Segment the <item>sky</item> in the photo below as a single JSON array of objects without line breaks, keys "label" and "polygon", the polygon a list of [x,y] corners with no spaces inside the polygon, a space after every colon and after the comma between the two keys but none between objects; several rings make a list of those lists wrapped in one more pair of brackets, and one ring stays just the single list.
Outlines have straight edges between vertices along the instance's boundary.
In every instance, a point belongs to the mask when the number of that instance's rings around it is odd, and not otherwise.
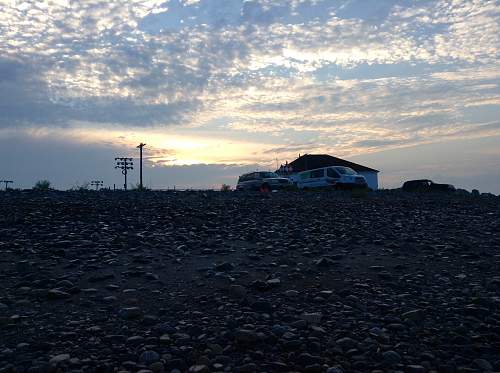
[{"label": "sky", "polygon": [[[399,187],[406,179],[425,178],[500,195],[500,0],[110,0],[104,1],[42,0],[0,0],[0,179],[14,180],[14,187],[29,188],[39,179],[49,179],[56,188],[72,188],[93,180],[103,180],[106,186],[123,185],[122,175],[114,167],[114,156],[138,157],[137,144],[145,142],[144,183],[154,188],[219,188],[223,182],[234,186],[239,174],[257,169],[274,170],[278,164],[294,160],[300,154],[327,153],[380,170],[379,183],[384,188]],[[131,184],[138,183],[137,166],[128,177]]]}]

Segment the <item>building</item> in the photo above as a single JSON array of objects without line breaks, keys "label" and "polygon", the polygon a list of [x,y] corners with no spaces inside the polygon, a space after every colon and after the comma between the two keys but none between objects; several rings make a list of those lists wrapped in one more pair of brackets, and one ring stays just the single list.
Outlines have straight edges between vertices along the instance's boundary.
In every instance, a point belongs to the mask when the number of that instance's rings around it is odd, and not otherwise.
[{"label": "building", "polygon": [[340,166],[349,167],[365,177],[369,187],[373,190],[378,190],[378,175],[379,171],[365,166],[325,154],[306,154],[301,156],[292,162],[281,166],[277,173],[295,174],[304,171],[319,168],[333,166]]}]

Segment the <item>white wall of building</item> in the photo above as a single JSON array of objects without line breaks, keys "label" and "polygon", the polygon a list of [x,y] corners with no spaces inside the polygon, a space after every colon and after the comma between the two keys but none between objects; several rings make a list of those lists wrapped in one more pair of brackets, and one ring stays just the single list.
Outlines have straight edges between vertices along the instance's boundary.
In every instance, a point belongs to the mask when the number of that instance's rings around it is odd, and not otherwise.
[{"label": "white wall of building", "polygon": [[364,176],[367,182],[369,188],[370,188],[373,190],[377,190],[378,188],[378,174],[377,172],[369,171],[362,171],[357,173]]}]

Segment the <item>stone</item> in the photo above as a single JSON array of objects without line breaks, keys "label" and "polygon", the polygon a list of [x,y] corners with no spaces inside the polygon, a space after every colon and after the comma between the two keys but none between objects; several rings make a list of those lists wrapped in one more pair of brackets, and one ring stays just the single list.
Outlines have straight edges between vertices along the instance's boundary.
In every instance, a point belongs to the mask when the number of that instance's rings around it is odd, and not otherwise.
[{"label": "stone", "polygon": [[302,320],[304,320],[309,323],[313,324],[317,324],[321,322],[323,316],[322,313],[316,312],[312,312],[314,313],[304,313],[300,316]]},{"label": "stone", "polygon": [[337,367],[329,367],[326,371],[326,373],[344,373],[344,372],[341,368]]},{"label": "stone", "polygon": [[298,291],[294,290],[289,290],[285,292],[285,296],[289,298],[294,298],[298,297],[300,293]]},{"label": "stone", "polygon": [[235,339],[238,343],[245,344],[253,344],[259,341],[259,337],[257,333],[253,331],[244,329],[239,329],[234,332]]},{"label": "stone", "polygon": [[484,359],[476,359],[473,361],[473,365],[479,368],[484,371],[492,371],[493,369],[493,367],[491,363]]},{"label": "stone", "polygon": [[234,265],[232,263],[226,262],[225,262],[215,265],[215,270],[221,272],[228,272],[233,270],[234,269]]},{"label": "stone", "polygon": [[401,357],[397,352],[391,350],[384,352],[382,355],[384,363],[385,363],[392,366],[393,365],[397,364],[401,361]]},{"label": "stone", "polygon": [[274,279],[267,280],[266,283],[271,287],[275,287],[280,286],[281,282],[282,281],[278,278],[272,278]]},{"label": "stone", "polygon": [[236,299],[241,299],[245,298],[247,294],[247,290],[244,286],[240,285],[231,285],[229,288],[229,292],[230,296]]},{"label": "stone", "polygon": [[160,356],[157,352],[149,350],[145,350],[140,356],[140,362],[144,363],[148,365],[159,361],[160,360]]},{"label": "stone", "polygon": [[71,294],[68,293],[59,289],[52,289],[47,292],[47,298],[50,300],[57,300],[66,299],[71,297]]},{"label": "stone", "polygon": [[263,300],[259,300],[252,303],[251,308],[258,312],[268,313],[272,313],[273,309],[273,307],[271,303],[267,301]]},{"label": "stone", "polygon": [[143,315],[142,310],[138,307],[126,307],[119,310],[119,312],[120,317],[121,317],[128,320],[136,319],[142,316]]},{"label": "stone", "polygon": [[194,365],[189,368],[189,373],[206,373],[210,372],[210,369],[205,365]]},{"label": "stone", "polygon": [[318,356],[315,356],[308,353],[302,353],[297,357],[297,361],[300,365],[305,366],[322,363],[323,359]]},{"label": "stone", "polygon": [[405,368],[405,373],[426,373],[427,371],[428,370],[424,367],[420,365],[407,365]]},{"label": "stone", "polygon": [[68,354],[60,354],[51,358],[49,361],[50,364],[55,365],[65,362],[69,361],[70,359],[70,355]]},{"label": "stone", "polygon": [[419,309],[417,309],[415,310],[409,311],[402,314],[402,318],[414,321],[419,321],[423,319],[424,315],[424,314],[423,310]]},{"label": "stone", "polygon": [[357,346],[358,342],[357,341],[353,339],[348,337],[343,337],[345,338],[338,339],[336,342],[337,344],[341,346],[343,350],[348,350]]}]

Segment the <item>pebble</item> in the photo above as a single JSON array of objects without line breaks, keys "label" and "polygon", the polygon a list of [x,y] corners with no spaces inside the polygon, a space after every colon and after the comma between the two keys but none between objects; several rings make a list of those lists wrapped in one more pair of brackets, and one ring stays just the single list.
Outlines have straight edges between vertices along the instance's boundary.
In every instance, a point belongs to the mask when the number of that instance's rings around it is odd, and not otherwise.
[{"label": "pebble", "polygon": [[60,354],[51,358],[49,361],[50,364],[56,365],[67,361],[70,360],[70,355],[68,354]]},{"label": "pebble", "polygon": [[144,351],[140,356],[139,360],[144,363],[148,365],[158,362],[160,360],[160,356],[157,352],[148,350],[146,351]]},{"label": "pebble", "polygon": [[385,352],[382,355],[384,362],[389,365],[393,365],[397,364],[401,361],[401,357],[397,352],[390,350]]},{"label": "pebble", "polygon": [[47,294],[47,298],[50,300],[55,300],[66,299],[71,297],[71,294],[68,293],[59,289],[50,289]]}]

